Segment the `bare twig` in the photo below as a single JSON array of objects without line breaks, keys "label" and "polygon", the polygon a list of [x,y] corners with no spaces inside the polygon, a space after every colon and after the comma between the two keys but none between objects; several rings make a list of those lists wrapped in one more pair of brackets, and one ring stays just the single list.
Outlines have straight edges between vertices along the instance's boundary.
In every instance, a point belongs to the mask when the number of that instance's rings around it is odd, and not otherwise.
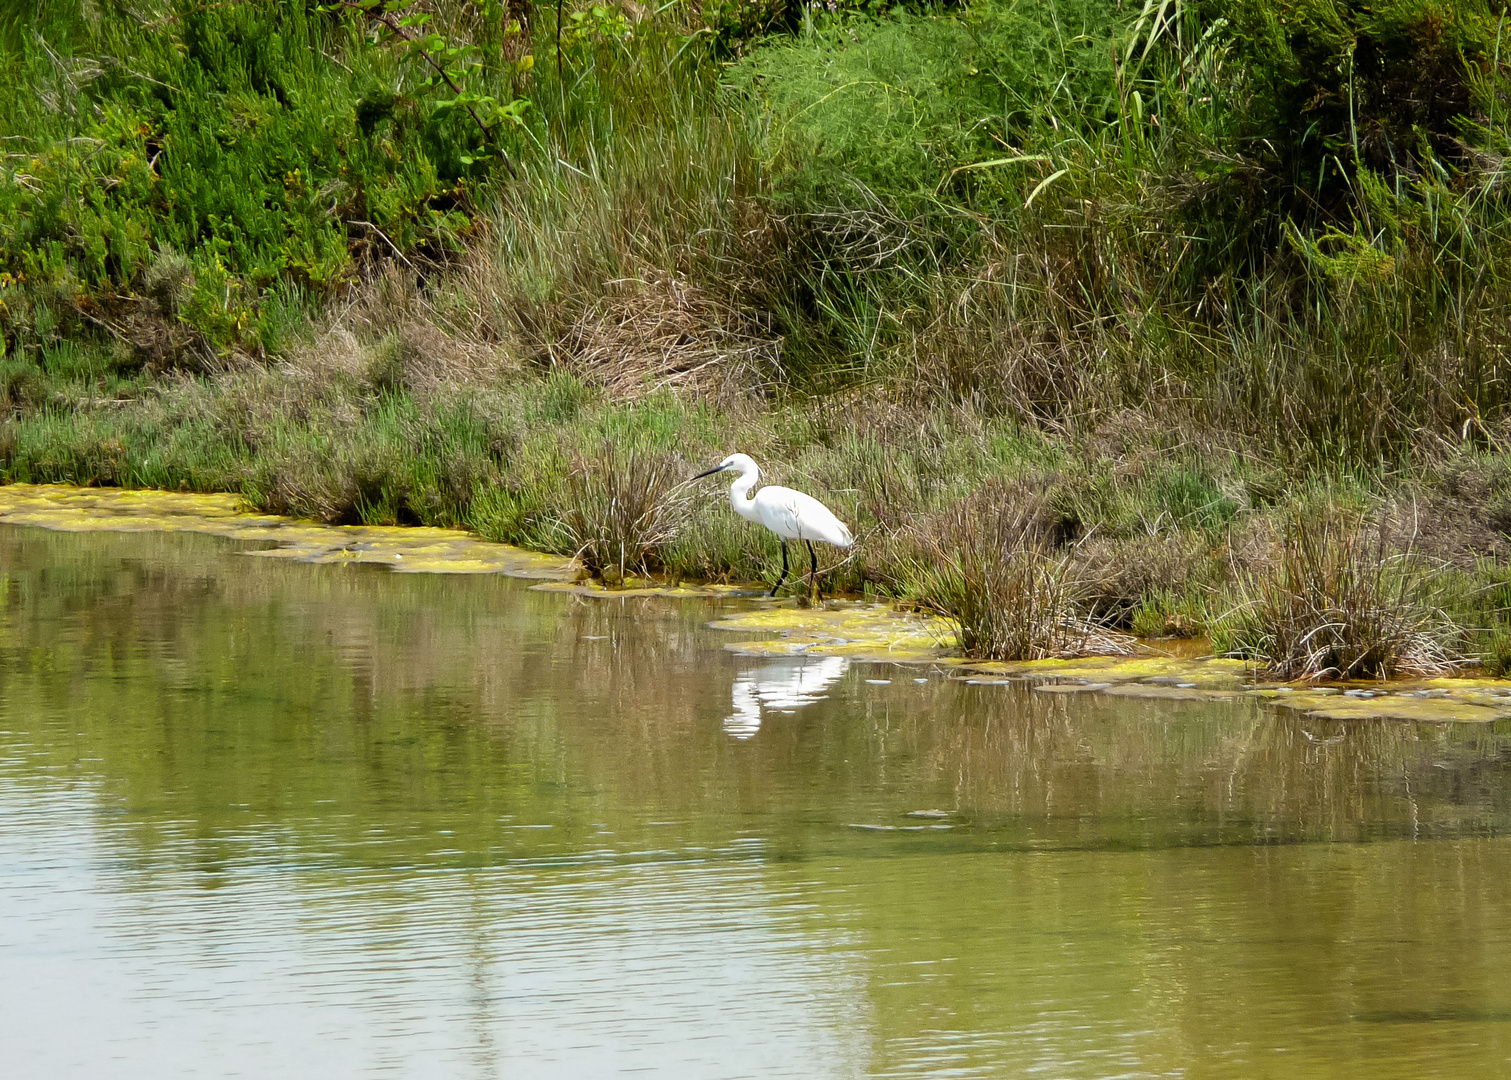
[{"label": "bare twig", "polygon": [[347,225],[359,226],[369,230],[383,240],[398,258],[413,270],[416,269],[414,265],[402,252],[383,230],[371,222],[353,219],[348,221]]},{"label": "bare twig", "polygon": [[[463,96],[463,90],[445,69],[390,12],[365,8],[352,0],[339,0],[341,5],[380,22],[396,36],[415,47],[416,51],[439,76],[459,99]],[[470,103],[463,100],[461,103],[482,132],[485,140],[492,142],[493,128],[485,123]],[[509,157],[502,149],[498,148],[498,153],[512,179],[517,179],[518,175]]]}]

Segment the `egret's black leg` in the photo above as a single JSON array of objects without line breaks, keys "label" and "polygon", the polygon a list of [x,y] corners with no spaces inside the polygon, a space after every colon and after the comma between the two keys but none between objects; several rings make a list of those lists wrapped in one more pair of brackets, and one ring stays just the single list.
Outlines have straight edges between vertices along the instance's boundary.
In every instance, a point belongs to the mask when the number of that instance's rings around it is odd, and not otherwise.
[{"label": "egret's black leg", "polygon": [[816,554],[810,539],[805,541],[809,550],[811,563],[809,587],[809,596],[815,595],[817,566]]},{"label": "egret's black leg", "polygon": [[782,573],[769,595],[775,597],[778,590],[786,579],[789,569],[787,545],[785,539],[782,539],[781,544],[783,563]]}]

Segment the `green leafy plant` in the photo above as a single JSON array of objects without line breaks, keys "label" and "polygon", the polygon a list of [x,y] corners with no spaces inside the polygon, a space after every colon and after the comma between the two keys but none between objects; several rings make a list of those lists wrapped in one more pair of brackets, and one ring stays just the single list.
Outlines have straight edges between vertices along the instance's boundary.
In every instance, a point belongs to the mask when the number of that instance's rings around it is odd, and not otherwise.
[{"label": "green leafy plant", "polygon": [[[439,117],[453,109],[463,109],[479,129],[485,147],[495,152],[511,176],[518,175],[507,153],[498,145],[498,129],[510,127],[523,128],[523,115],[531,102],[520,95],[504,101],[481,87],[485,81],[484,49],[473,43],[453,43],[442,34],[425,28],[434,18],[433,13],[417,11],[402,15],[388,8],[387,0],[341,0],[322,9],[351,11],[381,25],[406,46],[409,53],[423,63],[431,73],[421,82],[427,89],[443,88],[452,96],[436,98],[431,104],[432,115]],[[499,24],[507,7],[499,0],[481,0],[481,18],[485,24]],[[517,73],[523,76],[533,68],[533,55],[525,54],[512,63]],[[481,158],[465,153],[459,159],[468,166]]]},{"label": "green leafy plant", "polygon": [[[192,364],[219,351],[268,352],[278,331],[263,310],[296,294],[316,305],[348,285],[374,260],[448,257],[474,228],[472,194],[519,132],[527,113],[528,54],[504,58],[501,4],[485,3],[475,39],[439,44],[421,21],[407,26],[377,4],[359,11],[326,11],[292,0],[213,4],[158,0],[128,9],[118,0],[102,0],[82,14],[43,4],[22,31],[33,46],[0,54],[7,77],[0,93],[0,270],[23,288],[0,311],[0,334],[22,348],[58,334],[102,333],[136,348],[154,364]],[[148,274],[170,250],[187,263],[168,307]],[[364,32],[370,17],[391,21],[403,35],[390,40]],[[186,349],[166,326],[188,326],[201,345]]]}]

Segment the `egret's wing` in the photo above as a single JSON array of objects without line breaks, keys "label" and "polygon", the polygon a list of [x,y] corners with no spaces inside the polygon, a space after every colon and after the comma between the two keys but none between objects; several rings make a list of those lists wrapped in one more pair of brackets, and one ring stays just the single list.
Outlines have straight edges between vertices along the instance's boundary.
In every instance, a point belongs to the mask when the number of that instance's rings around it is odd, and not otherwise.
[{"label": "egret's wing", "polygon": [[760,490],[755,499],[756,510],[762,523],[784,539],[816,540],[842,547],[850,546],[853,541],[848,528],[819,501],[808,495],[786,487],[770,486]]},{"label": "egret's wing", "polygon": [[758,515],[763,524],[784,539],[801,539],[799,505],[800,493],[788,488],[772,486],[761,489],[757,494],[755,500]]},{"label": "egret's wing", "polygon": [[841,547],[848,547],[853,541],[848,528],[826,507],[816,499],[801,492],[791,492],[794,513],[797,519],[799,528],[799,538],[806,540],[817,540]]}]

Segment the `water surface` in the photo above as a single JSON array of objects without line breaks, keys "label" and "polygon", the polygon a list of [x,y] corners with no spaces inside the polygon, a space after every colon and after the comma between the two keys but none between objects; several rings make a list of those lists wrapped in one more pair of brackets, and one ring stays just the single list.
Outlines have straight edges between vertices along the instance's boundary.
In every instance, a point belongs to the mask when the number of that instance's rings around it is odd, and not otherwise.
[{"label": "water surface", "polygon": [[733,655],[707,623],[748,601],[584,600],[497,576],[456,577],[246,558],[243,544],[194,534],[71,534],[0,525],[0,1036],[7,1077],[587,1077],[641,1072],[674,1077],[1037,1076],[1060,1077],[1490,1077],[1511,1074],[1511,726],[1311,721],[1257,703],[1143,701],[965,683],[928,668]]}]

